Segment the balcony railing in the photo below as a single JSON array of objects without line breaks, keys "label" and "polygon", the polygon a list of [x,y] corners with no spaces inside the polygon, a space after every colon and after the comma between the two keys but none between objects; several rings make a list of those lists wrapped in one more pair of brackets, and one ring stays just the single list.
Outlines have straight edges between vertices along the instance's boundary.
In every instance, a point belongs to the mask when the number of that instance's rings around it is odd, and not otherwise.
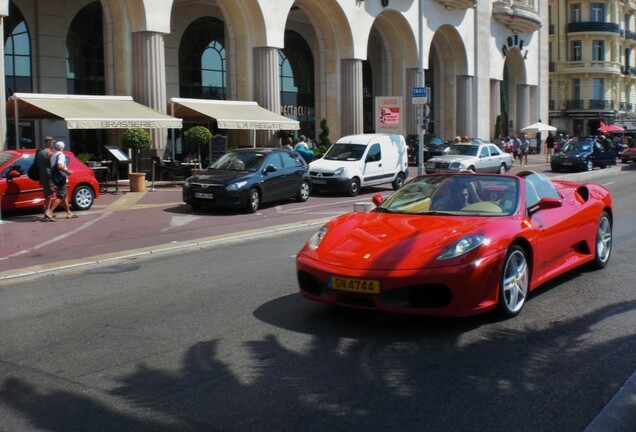
[{"label": "balcony railing", "polygon": [[628,39],[636,41],[636,32],[628,30],[624,30],[624,36],[627,40]]},{"label": "balcony railing", "polygon": [[608,22],[576,22],[568,24],[568,33],[583,32],[596,32],[613,33],[620,34],[620,28],[619,24]]},{"label": "balcony railing", "polygon": [[554,72],[563,73],[588,73],[611,74],[621,74],[623,70],[620,64],[621,63],[609,61],[566,61],[557,63]]},{"label": "balcony railing", "polygon": [[585,109],[594,110],[614,110],[615,102],[611,100],[599,100],[593,99],[589,100],[579,99],[575,99],[571,100],[567,100],[566,105],[566,110],[587,110]]}]

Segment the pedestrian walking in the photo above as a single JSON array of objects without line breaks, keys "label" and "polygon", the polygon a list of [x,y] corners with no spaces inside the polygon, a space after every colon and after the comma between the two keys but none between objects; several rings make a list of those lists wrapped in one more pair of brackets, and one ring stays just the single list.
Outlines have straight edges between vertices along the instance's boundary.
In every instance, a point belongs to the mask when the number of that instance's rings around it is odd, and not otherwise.
[{"label": "pedestrian walking", "polygon": [[548,132],[548,135],[546,139],[546,162],[550,162],[554,152],[555,139],[551,132]]},{"label": "pedestrian walking", "polygon": [[43,191],[44,199],[43,211],[45,220],[50,221],[54,219],[49,212],[49,210],[54,191],[54,186],[51,180],[51,173],[50,158],[52,153],[51,149],[55,141],[53,137],[47,135],[44,139],[44,145],[36,153],[34,162],[38,168],[39,181]]},{"label": "pedestrian walking", "polygon": [[526,134],[523,134],[523,140],[521,140],[520,149],[520,156],[519,154],[520,166],[523,162],[524,167],[527,167],[528,161],[528,154],[530,150],[530,143],[528,139]]},{"label": "pedestrian walking", "polygon": [[54,145],[55,152],[51,157],[51,178],[54,185],[55,186],[56,198],[51,201],[48,218],[54,220],[53,217],[54,212],[61,202],[64,206],[67,219],[76,218],[78,216],[70,211],[68,196],[67,177],[72,174],[71,170],[67,168],[67,159],[63,152],[65,145],[62,141],[57,141]]}]

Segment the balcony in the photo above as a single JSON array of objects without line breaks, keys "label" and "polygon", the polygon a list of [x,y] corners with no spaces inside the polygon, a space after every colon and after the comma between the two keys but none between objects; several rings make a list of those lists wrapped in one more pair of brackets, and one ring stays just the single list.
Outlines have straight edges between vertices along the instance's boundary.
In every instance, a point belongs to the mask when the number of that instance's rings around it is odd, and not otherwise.
[{"label": "balcony", "polygon": [[605,61],[565,61],[563,62],[558,62],[554,71],[558,73],[577,73],[575,74],[587,73],[619,75],[624,72],[619,62]]},{"label": "balcony", "polygon": [[626,111],[630,112],[633,111],[633,104],[631,103],[624,102],[620,102],[620,111]]},{"label": "balcony", "polygon": [[593,32],[600,33],[615,34],[620,35],[620,28],[619,24],[608,22],[574,22],[568,24],[568,33],[577,33],[581,32],[588,33]]},{"label": "balcony", "polygon": [[601,100],[593,99],[589,100],[577,99],[567,100],[566,105],[566,110],[570,111],[577,110],[584,110],[603,111],[614,110],[615,102],[612,100]]},{"label": "balcony", "polygon": [[535,0],[500,0],[493,3],[493,10],[494,18],[499,22],[505,25],[514,32],[519,33],[528,33],[537,31],[542,25],[542,19],[536,8]]},{"label": "balcony", "polygon": [[436,0],[440,3],[447,9],[452,10],[456,10],[469,9],[475,7],[476,0]]}]

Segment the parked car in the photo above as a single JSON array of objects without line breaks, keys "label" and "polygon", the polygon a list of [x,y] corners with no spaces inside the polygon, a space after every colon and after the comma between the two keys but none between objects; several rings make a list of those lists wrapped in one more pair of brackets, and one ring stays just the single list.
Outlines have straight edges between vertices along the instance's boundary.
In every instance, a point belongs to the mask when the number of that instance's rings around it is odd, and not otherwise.
[{"label": "parked car", "polygon": [[626,147],[622,152],[621,156],[620,157],[622,162],[625,163],[632,162],[636,162],[636,147]]},{"label": "parked car", "polygon": [[[449,150],[449,144],[438,137],[426,135],[424,140],[425,144],[423,149],[424,161],[425,163],[429,158],[446,154]],[[406,138],[408,149],[409,162],[413,165],[419,165],[419,150],[418,146],[419,140],[419,136],[415,134],[409,134]]]},{"label": "parked car", "polygon": [[592,137],[581,138],[574,138],[568,141],[551,159],[551,170],[554,172],[565,170],[591,171],[594,167],[604,168],[612,165],[616,165],[616,151],[606,148]]},{"label": "parked car", "polygon": [[256,212],[263,203],[293,199],[303,202],[308,200],[311,190],[311,182],[307,164],[298,152],[279,148],[245,148],[228,152],[202,172],[186,179],[183,188],[183,201],[194,208],[229,208],[244,209],[251,213]]},{"label": "parked car", "polygon": [[315,192],[322,190],[333,192],[344,192],[351,196],[356,196],[362,187],[391,183],[394,189],[399,189],[403,184],[409,173],[408,166],[407,145],[403,136],[396,134],[381,134],[362,134],[346,136],[339,139],[329,148],[322,158],[312,161],[309,165],[313,188]]},{"label": "parked car", "polygon": [[[27,175],[28,171],[35,159],[35,149],[30,149],[0,151],[0,187],[1,207],[2,211],[31,208],[41,208],[44,203],[43,191],[38,181],[31,180]],[[89,210],[99,195],[99,184],[93,171],[86,164],[81,161],[71,152],[64,152],[68,159],[68,168],[74,173],[68,177],[68,191],[69,201],[75,210]]]},{"label": "parked car", "polygon": [[[529,293],[548,281],[586,263],[600,270],[609,262],[612,245],[613,201],[610,191],[603,186],[591,183],[579,184],[570,181],[550,180],[546,175],[525,171],[515,175],[475,174],[470,173],[425,175],[417,177],[384,200],[379,194],[372,197],[376,208],[367,212],[355,212],[339,216],[320,228],[297,254],[296,263],[297,279],[302,296],[313,301],[350,307],[421,315],[464,316],[494,310],[506,317],[514,316],[522,310]],[[438,204],[457,191],[467,191],[472,203],[450,211]]]},{"label": "parked car", "polygon": [[427,161],[425,167],[426,173],[457,172],[468,170],[476,172],[493,172],[503,174],[511,169],[513,161],[513,155],[504,152],[495,144],[478,139],[473,139],[473,141],[466,143],[458,143],[451,145],[449,150],[444,156],[433,157]]}]

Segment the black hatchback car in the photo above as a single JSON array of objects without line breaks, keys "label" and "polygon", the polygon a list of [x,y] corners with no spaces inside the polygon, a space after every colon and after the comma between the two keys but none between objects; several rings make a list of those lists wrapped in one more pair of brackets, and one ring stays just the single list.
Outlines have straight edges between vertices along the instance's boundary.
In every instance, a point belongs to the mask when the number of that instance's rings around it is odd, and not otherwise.
[{"label": "black hatchback car", "polygon": [[588,137],[582,139],[574,138],[566,143],[560,151],[551,157],[551,168],[553,172],[558,172],[562,170],[583,170],[590,171],[595,167],[605,168],[606,166],[617,165],[616,151],[606,148],[592,137]]},{"label": "black hatchback car", "polygon": [[307,201],[311,192],[311,181],[306,162],[297,152],[279,148],[245,148],[228,152],[202,172],[186,179],[183,188],[183,201],[194,208],[230,208],[243,209],[251,213],[256,212],[262,203],[286,200],[292,198],[302,202]]}]

